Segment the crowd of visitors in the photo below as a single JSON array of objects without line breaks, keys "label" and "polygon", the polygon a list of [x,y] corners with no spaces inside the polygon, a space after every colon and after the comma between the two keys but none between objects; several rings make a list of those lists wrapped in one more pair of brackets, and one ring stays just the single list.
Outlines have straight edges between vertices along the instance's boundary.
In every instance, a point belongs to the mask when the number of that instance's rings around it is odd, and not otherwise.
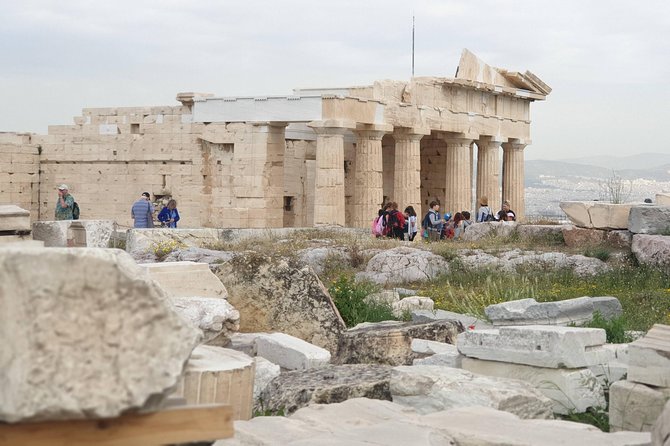
[{"label": "crowd of visitors", "polygon": [[372,224],[372,234],[376,237],[385,237],[413,241],[420,230],[423,240],[432,241],[449,239],[454,240],[459,240],[468,227],[475,223],[491,221],[516,221],[516,215],[510,208],[510,201],[504,201],[500,211],[494,214],[489,206],[487,197],[480,197],[479,206],[474,223],[469,211],[456,212],[453,216],[449,213],[440,214],[440,203],[436,200],[429,203],[429,209],[421,221],[419,226],[415,209],[411,206],[406,207],[402,214],[398,209],[398,202],[389,202],[380,209]]}]

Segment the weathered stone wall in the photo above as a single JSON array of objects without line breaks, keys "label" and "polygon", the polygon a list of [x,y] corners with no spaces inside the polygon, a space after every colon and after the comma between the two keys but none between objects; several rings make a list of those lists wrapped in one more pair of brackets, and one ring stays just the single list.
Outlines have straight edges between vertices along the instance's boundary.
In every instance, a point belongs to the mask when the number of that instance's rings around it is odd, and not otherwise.
[{"label": "weathered stone wall", "polygon": [[30,211],[32,220],[37,220],[39,197],[39,148],[32,140],[31,135],[14,133],[0,133],[0,204],[13,204]]},{"label": "weathered stone wall", "polygon": [[429,203],[433,200],[437,199],[442,203],[441,212],[445,206],[446,183],[446,143],[442,140],[432,135],[422,137],[421,144],[421,199],[422,205],[421,218],[429,209]]}]

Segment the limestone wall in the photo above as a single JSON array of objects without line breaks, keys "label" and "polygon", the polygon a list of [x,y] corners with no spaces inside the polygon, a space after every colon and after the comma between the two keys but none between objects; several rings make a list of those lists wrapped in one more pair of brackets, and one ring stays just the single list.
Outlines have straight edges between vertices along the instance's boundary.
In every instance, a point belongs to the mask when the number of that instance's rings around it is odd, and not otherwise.
[{"label": "limestone wall", "polygon": [[30,134],[8,133],[0,133],[0,204],[13,204],[30,211],[31,219],[36,221],[38,214],[40,172],[39,174],[39,148],[32,140]]},{"label": "limestone wall", "polygon": [[441,210],[442,212],[445,204],[446,184],[446,142],[431,135],[424,137],[421,141],[421,200],[422,204],[421,217],[429,210],[428,206],[431,201],[437,199],[442,203]]}]

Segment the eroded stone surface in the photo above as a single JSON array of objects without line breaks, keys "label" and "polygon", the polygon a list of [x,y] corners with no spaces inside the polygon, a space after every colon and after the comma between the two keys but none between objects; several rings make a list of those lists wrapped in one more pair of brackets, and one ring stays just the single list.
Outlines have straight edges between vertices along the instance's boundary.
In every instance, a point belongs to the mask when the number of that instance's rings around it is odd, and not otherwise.
[{"label": "eroded stone surface", "polygon": [[664,235],[670,235],[670,205],[662,206],[644,205],[634,206],[630,209],[629,221],[629,228],[630,232],[637,234]]},{"label": "eroded stone surface", "polygon": [[611,229],[627,229],[629,212],[633,204],[614,204],[601,202],[585,201],[566,201],[559,204],[572,223],[578,226],[588,228]]},{"label": "eroded stone surface", "polygon": [[74,224],[83,226],[86,236],[86,246],[90,248],[108,248],[114,230],[115,222],[111,220],[64,220],[60,221],[37,221],[32,223],[32,232],[34,240],[42,240],[47,247],[68,247],[68,230]]},{"label": "eroded stone surface", "polygon": [[653,426],[652,431],[652,444],[660,446],[670,446],[670,402],[666,403],[665,407],[661,415],[657,419]]},{"label": "eroded stone surface", "polygon": [[606,240],[607,231],[599,229],[587,228],[576,226],[568,226],[561,229],[566,246],[575,248],[578,247],[598,246],[604,244]]},{"label": "eroded stone surface", "polygon": [[438,309],[439,310],[415,310],[411,312],[411,317],[413,322],[418,322],[422,323],[440,320],[456,320],[462,323],[462,324],[466,329],[471,327],[475,329],[481,329],[492,328],[491,324],[484,320],[475,316],[447,311]]},{"label": "eroded stone surface", "polygon": [[0,205],[0,231],[31,231],[30,215],[29,211],[15,205]]},{"label": "eroded stone surface", "polygon": [[652,266],[670,272],[670,236],[634,234],[631,250],[640,264]]},{"label": "eroded stone surface", "polygon": [[485,376],[454,368],[425,365],[395,367],[391,373],[391,394],[394,402],[411,407],[423,414],[454,408],[474,406],[484,406],[513,413],[521,418],[539,418],[544,419],[553,418],[552,401],[530,385],[518,380]]},{"label": "eroded stone surface", "polygon": [[655,324],[644,337],[637,340],[628,345],[628,360],[629,364],[628,373],[628,380],[653,386],[670,388],[670,326],[659,324]]},{"label": "eroded stone surface", "polygon": [[280,375],[281,370],[280,366],[262,357],[258,356],[254,358],[255,364],[255,372],[253,389],[254,411],[262,412],[263,410],[261,397],[262,393],[267,387],[272,380]]},{"label": "eroded stone surface", "polygon": [[6,248],[0,250],[0,338],[4,344],[0,351],[0,420],[6,421],[114,417],[127,410],[145,407],[155,408],[176,383],[192,350],[199,339],[199,333],[173,311],[166,295],[127,254],[119,250],[80,248]]},{"label": "eroded stone surface", "polygon": [[293,264],[283,259],[272,259],[258,253],[247,252],[236,255],[231,261],[217,265],[213,269],[228,291],[229,295],[228,300],[240,313],[240,330],[244,332],[278,332],[285,333],[326,349],[332,353],[336,351],[340,335],[346,327],[327,290],[313,271],[307,266]]},{"label": "eroded stone surface", "polygon": [[614,432],[621,431],[649,432],[656,421],[663,411],[664,406],[670,398],[670,388],[657,388],[625,380],[613,383],[610,387],[609,416],[610,429]]},{"label": "eroded stone surface", "polygon": [[355,364],[359,363],[397,365],[411,365],[415,356],[412,351],[411,344],[413,339],[424,339],[447,343],[454,344],[456,337],[464,328],[460,322],[452,320],[445,320],[428,323],[421,323],[385,322],[373,324],[361,324],[343,333],[335,362],[343,364]]},{"label": "eroded stone surface", "polygon": [[414,310],[425,310],[432,311],[434,306],[434,301],[427,297],[415,296],[410,297],[406,297],[400,300],[392,305],[393,313],[395,317],[402,318],[404,314],[409,313]]},{"label": "eroded stone surface", "polygon": [[302,371],[285,372],[271,382],[261,396],[265,410],[276,411],[283,411],[286,415],[291,414],[300,408],[314,403],[319,404],[328,404],[341,402],[351,398],[364,398],[391,400],[389,385],[391,373],[391,367],[382,365],[359,364],[334,365]]},{"label": "eroded stone surface", "polygon": [[211,272],[207,263],[199,263],[188,261],[178,261],[180,262],[158,263],[146,263],[139,265],[148,271],[151,277],[160,284],[170,297],[186,297],[193,296],[219,298],[223,299],[227,298],[227,292],[221,281]]},{"label": "eroded stone surface", "polygon": [[608,320],[618,317],[622,314],[622,308],[620,302],[614,297],[609,296],[597,297],[583,297],[553,302],[545,302],[539,303],[533,299],[523,299],[491,305],[485,308],[485,313],[495,326],[512,325],[566,325],[571,323],[580,324],[590,321],[597,310],[604,319]]},{"label": "eroded stone surface", "polygon": [[177,298],[172,298],[175,310],[185,319],[189,321],[203,333],[203,342],[215,346],[228,346],[232,335],[238,331],[240,317],[239,312],[230,305],[225,299],[202,297],[181,297]]},{"label": "eroded stone surface", "polygon": [[382,285],[407,283],[424,281],[432,279],[442,274],[447,274],[449,270],[448,264],[444,258],[431,252],[409,247],[399,247],[381,252],[370,259],[364,272],[356,274],[357,279],[365,279]]},{"label": "eroded stone surface", "polygon": [[458,350],[465,356],[488,360],[553,368],[577,368],[605,364],[614,358],[614,353],[602,347],[607,337],[604,329],[533,325],[503,327],[498,329],[466,331],[458,335],[457,344]]},{"label": "eroded stone surface", "polygon": [[186,261],[211,264],[214,263],[219,263],[231,260],[234,256],[233,252],[194,247],[189,247],[184,249],[177,249],[166,256],[163,262],[174,262],[176,261],[181,262]]}]

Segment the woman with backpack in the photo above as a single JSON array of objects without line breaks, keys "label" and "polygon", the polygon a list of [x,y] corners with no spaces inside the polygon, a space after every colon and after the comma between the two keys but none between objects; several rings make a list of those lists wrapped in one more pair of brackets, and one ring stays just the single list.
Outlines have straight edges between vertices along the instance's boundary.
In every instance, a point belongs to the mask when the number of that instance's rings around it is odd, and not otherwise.
[{"label": "woman with backpack", "polygon": [[398,202],[390,202],[390,209],[386,216],[386,236],[394,239],[404,240],[404,236],[405,220],[404,216],[398,209]]},{"label": "woman with backpack", "polygon": [[486,196],[482,196],[479,201],[480,202],[480,206],[477,213],[476,222],[484,222],[493,220],[493,214],[488,204],[488,200]]}]

